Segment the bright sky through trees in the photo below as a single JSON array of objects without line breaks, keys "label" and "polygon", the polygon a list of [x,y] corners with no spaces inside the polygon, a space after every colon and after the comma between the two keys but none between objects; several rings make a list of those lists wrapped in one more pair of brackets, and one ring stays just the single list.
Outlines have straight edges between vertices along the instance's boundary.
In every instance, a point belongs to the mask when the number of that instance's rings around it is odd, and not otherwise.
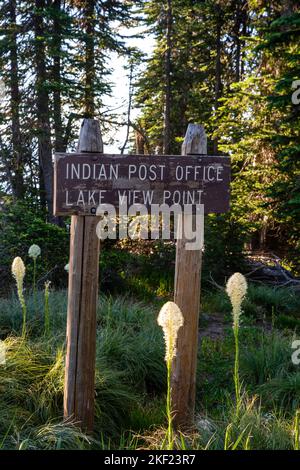
[{"label": "bright sky through trees", "polygon": [[[127,62],[124,57],[120,57],[117,53],[113,52],[110,56],[111,63],[109,60],[108,63],[112,70],[111,81],[113,84],[113,93],[111,97],[107,97],[103,100],[107,108],[111,109],[116,109],[120,121],[123,121],[122,114],[127,112],[129,87],[128,71],[124,68]],[[108,135],[104,135],[105,146],[104,151],[108,153],[120,153],[120,148],[123,144],[126,136],[126,125],[119,127],[115,127]],[[149,56],[150,56],[154,46],[154,38],[149,34],[144,38],[128,38],[126,41],[127,46],[132,47],[136,47]],[[140,28],[122,29],[122,33],[127,36],[144,32],[146,28],[142,27],[138,27]],[[138,113],[138,109],[133,109],[132,112],[131,118],[135,119]]]}]

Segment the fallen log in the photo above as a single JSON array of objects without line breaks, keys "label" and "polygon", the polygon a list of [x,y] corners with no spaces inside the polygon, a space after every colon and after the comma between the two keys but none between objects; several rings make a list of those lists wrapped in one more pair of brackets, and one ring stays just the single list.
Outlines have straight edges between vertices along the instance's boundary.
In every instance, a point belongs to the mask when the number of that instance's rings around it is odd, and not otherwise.
[{"label": "fallen log", "polygon": [[256,282],[260,282],[274,286],[283,287],[300,287],[300,279],[295,277],[294,277],[292,273],[282,266],[282,262],[279,257],[273,254],[266,256],[259,256],[260,260],[254,257],[249,257],[247,262],[248,266],[251,270],[244,275],[250,280]]}]

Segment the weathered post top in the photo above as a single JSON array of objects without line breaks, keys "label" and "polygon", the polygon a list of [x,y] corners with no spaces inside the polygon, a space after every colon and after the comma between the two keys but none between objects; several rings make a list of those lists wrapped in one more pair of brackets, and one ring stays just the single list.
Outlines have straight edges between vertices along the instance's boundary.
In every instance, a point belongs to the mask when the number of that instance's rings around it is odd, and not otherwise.
[{"label": "weathered post top", "polygon": [[182,155],[194,154],[203,155],[207,155],[207,137],[203,126],[199,124],[189,124],[186,133],[184,141],[182,145]]},{"label": "weathered post top", "polygon": [[77,148],[77,152],[82,153],[103,153],[103,143],[101,135],[100,125],[98,120],[88,118],[84,118],[82,122],[80,132]]}]

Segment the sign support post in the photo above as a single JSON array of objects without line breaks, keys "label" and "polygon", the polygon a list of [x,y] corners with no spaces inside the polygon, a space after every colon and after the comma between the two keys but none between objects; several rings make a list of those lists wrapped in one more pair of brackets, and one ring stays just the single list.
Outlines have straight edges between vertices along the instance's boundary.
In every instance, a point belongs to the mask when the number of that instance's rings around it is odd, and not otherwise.
[{"label": "sign support post", "polygon": [[[195,250],[186,250],[186,246],[187,241],[184,237],[185,232],[183,229],[186,224],[191,225],[191,220],[196,216],[189,214],[183,214],[178,222],[182,225],[182,238],[177,240],[176,251],[176,258],[174,292],[174,301],[181,310],[184,320],[184,325],[178,331],[177,354],[172,364],[171,391],[171,399],[174,423],[175,426],[188,425],[192,424],[194,416],[196,385],[197,351],[198,353],[198,327],[200,303],[202,255],[202,248]],[[189,124],[182,147],[182,155],[194,154],[207,155],[207,140],[204,128],[196,124]]]},{"label": "sign support post", "polygon": [[[67,346],[64,397],[64,416],[66,420],[71,419],[78,423],[83,430],[90,433],[93,429],[94,417],[94,393],[96,342],[96,314],[98,295],[99,264],[100,242],[96,234],[96,226],[100,218],[93,216],[72,215],[71,228],[68,297],[67,328]],[[77,152],[103,153],[103,146],[100,129],[99,122],[92,119],[84,119],[81,127]]]}]

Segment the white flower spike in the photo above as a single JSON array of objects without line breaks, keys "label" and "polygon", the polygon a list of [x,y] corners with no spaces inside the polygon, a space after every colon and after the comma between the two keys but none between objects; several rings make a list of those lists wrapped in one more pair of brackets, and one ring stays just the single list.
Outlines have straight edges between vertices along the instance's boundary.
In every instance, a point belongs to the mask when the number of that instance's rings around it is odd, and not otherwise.
[{"label": "white flower spike", "polygon": [[176,355],[176,343],[177,339],[178,331],[183,325],[184,321],[181,310],[179,308],[176,303],[170,301],[165,303],[161,309],[158,316],[157,321],[159,325],[163,330],[166,349],[165,360],[169,364]]},{"label": "white flower spike", "polygon": [[227,293],[230,298],[233,309],[233,313],[234,327],[238,327],[241,314],[242,313],[241,306],[246,294],[247,290],[247,283],[246,279],[242,274],[237,272],[230,277],[227,283],[226,288]]},{"label": "white flower spike", "polygon": [[25,266],[22,259],[20,257],[16,257],[13,261],[12,266],[12,273],[16,280],[18,297],[22,308],[23,316],[22,336],[25,337],[26,333],[26,305],[23,293],[23,285],[26,269],[25,271]]},{"label": "white flower spike", "polygon": [[23,285],[23,281],[25,276],[25,266],[22,259],[19,257],[15,257],[12,264],[12,273],[16,280],[18,288],[21,287],[22,289]]},{"label": "white flower spike", "polygon": [[34,244],[32,245],[31,245],[28,251],[29,258],[30,257],[34,259],[37,259],[41,254],[41,249],[38,245]]}]

